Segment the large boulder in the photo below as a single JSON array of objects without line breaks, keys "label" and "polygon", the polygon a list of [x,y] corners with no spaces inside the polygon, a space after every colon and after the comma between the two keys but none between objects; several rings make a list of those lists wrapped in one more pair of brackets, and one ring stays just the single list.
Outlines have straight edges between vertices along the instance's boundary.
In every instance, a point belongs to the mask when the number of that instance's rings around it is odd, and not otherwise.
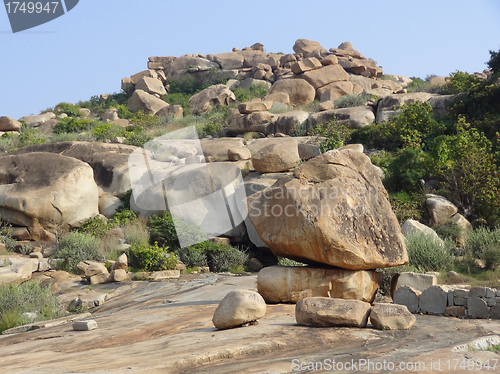
[{"label": "large boulder", "polygon": [[129,156],[137,147],[128,145],[99,143],[79,142],[62,142],[57,143],[34,145],[20,149],[10,154],[25,154],[33,152],[46,152],[58,154],[69,157],[74,158],[90,165],[94,173],[94,179],[97,185],[106,193],[116,196],[121,196],[127,192],[131,187],[129,175]]},{"label": "large boulder", "polygon": [[39,115],[29,116],[25,116],[20,118],[19,121],[24,121],[28,126],[32,126],[36,127],[42,123],[43,123],[51,119],[53,119],[57,116],[52,112],[47,112]]},{"label": "large boulder", "polygon": [[217,138],[207,139],[209,138],[200,139],[202,149],[205,157],[213,157],[215,161],[228,161],[228,151],[231,149],[235,149],[244,147],[243,139],[239,138],[231,138],[225,137],[223,138]]},{"label": "large boulder", "polygon": [[228,52],[230,53],[211,54],[206,57],[211,61],[218,63],[221,68],[225,70],[239,69],[243,67],[245,58],[241,52]]},{"label": "large boulder", "polygon": [[442,246],[444,246],[444,242],[437,234],[433,229],[415,220],[409,219],[401,227],[402,232],[405,236],[412,235],[423,235],[431,237],[437,243]]},{"label": "large boulder", "polygon": [[319,42],[313,41],[306,39],[297,39],[292,49],[298,54],[302,54],[306,58],[310,56],[315,57],[322,54],[328,54],[326,49],[321,46]]},{"label": "large boulder", "polygon": [[433,95],[428,93],[422,92],[418,92],[418,93],[400,94],[387,95],[379,101],[377,108],[376,118],[376,122],[379,123],[384,122],[389,120],[393,117],[397,115],[399,108],[404,105],[416,102],[425,102],[429,100]]},{"label": "large boulder", "polygon": [[290,103],[295,106],[308,104],[313,101],[316,95],[315,89],[313,86],[303,79],[282,79],[274,83],[269,92],[269,95],[280,93],[284,93],[288,94]]},{"label": "large boulder", "polygon": [[457,207],[452,203],[445,198],[441,196],[432,194],[426,194],[426,199],[425,203],[428,214],[430,218],[430,222],[432,226],[439,226],[443,224],[448,223],[452,218],[458,211]]},{"label": "large boulder", "polygon": [[282,177],[272,187],[248,197],[247,201],[249,216],[259,234],[275,255],[309,263],[322,263],[346,269],[357,270],[382,268],[406,264],[408,260],[405,243],[399,224],[391,208],[387,193],[369,158],[362,153],[350,150],[334,150],[312,159],[294,170],[294,177]]},{"label": "large boulder", "polygon": [[252,158],[252,164],[256,171],[263,173],[272,173],[288,171],[290,169],[298,165],[300,161],[298,150],[298,145],[296,140],[292,138],[286,138],[276,142],[274,142],[262,148],[255,153]]},{"label": "large boulder", "polygon": [[258,291],[268,303],[295,303],[307,297],[326,297],[346,299],[360,300],[368,302],[372,302],[377,292],[381,278],[381,273],[373,271],[354,271],[342,269],[329,269],[298,266],[291,267],[275,266],[263,268],[259,273],[257,280],[257,285]]},{"label": "large boulder", "polygon": [[98,214],[98,189],[94,179],[92,168],[88,164],[75,159],[57,154],[36,152],[34,153],[0,156],[0,220],[20,226],[28,227],[32,238],[36,240],[51,240],[53,234],[59,229],[66,230],[78,226],[87,219]]},{"label": "large boulder", "polygon": [[217,329],[226,329],[239,326],[246,323],[254,321],[263,317],[266,311],[266,305],[264,300],[258,293],[247,290],[235,290],[227,294],[216,309],[214,313],[212,321]]},{"label": "large boulder", "polygon": [[189,106],[192,111],[196,114],[200,114],[211,111],[218,103],[223,106],[227,106],[236,100],[234,93],[224,85],[220,84],[211,86],[200,92],[192,96],[189,100]]},{"label": "large boulder", "polygon": [[169,105],[168,103],[153,95],[137,88],[127,102],[127,107],[134,113],[140,110],[146,113],[150,113],[155,114],[161,109]]},{"label": "large boulder", "polygon": [[374,111],[371,106],[356,106],[358,107],[353,107],[337,109],[333,109],[319,112],[311,115],[308,124],[308,129],[311,130],[319,123],[327,124],[328,123],[334,122],[342,124],[350,128],[357,129],[374,123],[375,119]]},{"label": "large boulder", "polygon": [[337,64],[338,65],[328,65],[322,68],[306,72],[299,76],[304,79],[312,85],[316,89],[327,85],[333,82],[342,81],[349,81],[349,76],[346,72],[341,66]]},{"label": "large boulder", "polygon": [[139,81],[136,86],[136,90],[142,90],[150,94],[157,94],[161,96],[166,94],[167,92],[161,81],[159,79],[155,79],[150,77],[142,77]]},{"label": "large boulder", "polygon": [[316,326],[320,327],[339,326],[362,327],[366,326],[371,309],[371,304],[357,300],[334,299],[321,297],[310,297],[301,300],[296,304],[295,313],[296,320],[298,324],[308,326]]},{"label": "large boulder", "polygon": [[192,73],[200,72],[209,70],[215,68],[220,68],[219,64],[200,57],[186,56],[182,56],[172,61],[169,65],[165,67],[165,73],[167,78],[177,79],[185,77]]},{"label": "large boulder", "polygon": [[332,101],[333,103],[337,99],[345,95],[352,95],[354,91],[354,86],[352,82],[346,81],[341,81],[337,82],[334,82],[322,87],[317,90],[317,96],[320,100],[320,102]]},{"label": "large boulder", "polygon": [[22,123],[12,118],[6,116],[2,116],[1,118],[0,116],[0,131],[18,131],[22,128]]},{"label": "large boulder", "polygon": [[274,119],[274,129],[276,133],[282,133],[287,135],[292,133],[298,130],[305,130],[309,116],[308,112],[297,110],[287,112],[277,115]]}]

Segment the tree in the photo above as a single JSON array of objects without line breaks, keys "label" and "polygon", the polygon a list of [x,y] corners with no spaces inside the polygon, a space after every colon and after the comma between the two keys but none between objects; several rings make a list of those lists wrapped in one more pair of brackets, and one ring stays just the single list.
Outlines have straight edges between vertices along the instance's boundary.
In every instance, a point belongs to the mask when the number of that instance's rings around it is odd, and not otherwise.
[{"label": "tree", "polygon": [[500,49],[498,52],[492,51],[490,50],[489,52],[491,57],[489,61],[487,63],[488,67],[492,69],[492,71],[494,74],[500,72]]}]

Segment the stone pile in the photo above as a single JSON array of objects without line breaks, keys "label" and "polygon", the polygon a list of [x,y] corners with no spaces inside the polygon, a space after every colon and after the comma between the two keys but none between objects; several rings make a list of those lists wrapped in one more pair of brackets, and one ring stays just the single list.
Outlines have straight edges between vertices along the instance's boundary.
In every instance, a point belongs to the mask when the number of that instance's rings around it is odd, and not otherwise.
[{"label": "stone pile", "polygon": [[[287,268],[283,271],[260,270],[263,274],[258,276],[258,289],[266,300],[295,302],[301,298],[309,296],[325,296],[372,301],[378,288],[378,278],[373,269],[402,265],[408,262],[405,243],[400,227],[389,203],[388,196],[375,168],[363,153],[348,148],[328,152],[312,159],[294,169],[293,174],[278,179],[273,185],[247,198],[249,217],[261,239],[276,256],[284,257],[310,264],[308,270],[298,267]],[[324,271],[319,265],[335,268]]]},{"label": "stone pile", "polygon": [[460,288],[443,285],[436,285],[434,284],[421,291],[409,285],[405,285],[397,288],[394,292],[394,303],[406,306],[411,313],[424,313],[451,316],[462,318],[500,319],[500,290],[487,287]]}]

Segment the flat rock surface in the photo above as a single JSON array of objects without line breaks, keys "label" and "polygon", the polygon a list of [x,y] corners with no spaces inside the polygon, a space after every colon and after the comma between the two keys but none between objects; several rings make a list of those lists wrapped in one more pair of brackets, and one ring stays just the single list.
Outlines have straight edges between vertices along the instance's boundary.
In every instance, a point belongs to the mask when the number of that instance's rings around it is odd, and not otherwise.
[{"label": "flat rock surface", "polygon": [[[294,313],[295,305],[268,305],[266,315],[253,326],[217,331],[211,321],[213,313],[224,296],[234,289],[256,290],[256,276],[235,276],[220,274],[198,275],[182,275],[180,279],[163,282],[133,282],[125,284],[109,284],[93,286],[96,291],[109,290],[109,298],[104,305],[95,309],[89,318],[96,321],[99,328],[92,331],[73,331],[71,324],[56,326],[20,334],[0,337],[0,366],[2,373],[35,373],[39,374],[74,373],[239,373],[272,373],[309,372],[297,369],[299,364],[333,359],[343,363],[365,359],[374,362],[421,362],[427,365],[419,370],[395,370],[391,372],[422,373],[436,373],[430,369],[430,361],[441,361],[441,372],[466,373],[470,371],[447,370],[447,360],[480,359],[500,359],[494,352],[452,352],[453,347],[486,336],[500,333],[500,322],[484,320],[460,320],[455,318],[419,315],[411,331],[382,331],[371,328],[312,328],[296,325]],[[364,369],[356,372],[385,373],[390,371]],[[483,368],[485,372],[496,372],[498,364],[495,370]]]}]

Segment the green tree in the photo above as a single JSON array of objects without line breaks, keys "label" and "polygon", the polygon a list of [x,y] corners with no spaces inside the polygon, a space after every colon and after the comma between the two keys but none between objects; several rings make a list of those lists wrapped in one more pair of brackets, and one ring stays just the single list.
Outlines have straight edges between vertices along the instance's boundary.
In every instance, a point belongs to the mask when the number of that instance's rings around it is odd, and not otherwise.
[{"label": "green tree", "polygon": [[487,62],[488,67],[491,69],[494,74],[500,72],[500,50],[496,52],[491,50],[489,51],[491,59]]}]

